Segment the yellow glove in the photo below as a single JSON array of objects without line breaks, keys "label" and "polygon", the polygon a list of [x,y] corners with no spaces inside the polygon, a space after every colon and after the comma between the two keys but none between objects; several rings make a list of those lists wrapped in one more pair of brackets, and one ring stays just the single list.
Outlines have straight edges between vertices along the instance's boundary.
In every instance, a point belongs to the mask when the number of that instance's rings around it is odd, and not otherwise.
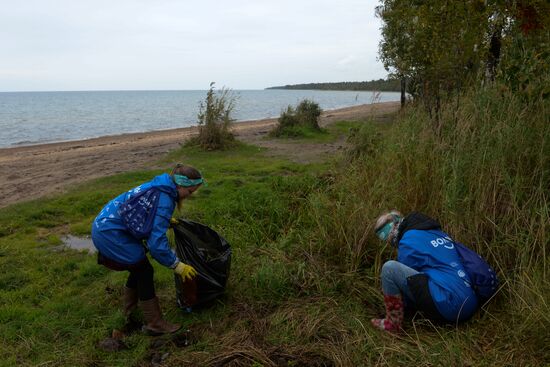
[{"label": "yellow glove", "polygon": [[171,217],[170,222],[170,226],[171,226],[175,225],[179,223],[179,220],[173,217]]},{"label": "yellow glove", "polygon": [[179,275],[180,275],[183,281],[190,280],[196,276],[197,272],[193,267],[182,262],[179,262],[175,268],[174,267],[174,272]]}]

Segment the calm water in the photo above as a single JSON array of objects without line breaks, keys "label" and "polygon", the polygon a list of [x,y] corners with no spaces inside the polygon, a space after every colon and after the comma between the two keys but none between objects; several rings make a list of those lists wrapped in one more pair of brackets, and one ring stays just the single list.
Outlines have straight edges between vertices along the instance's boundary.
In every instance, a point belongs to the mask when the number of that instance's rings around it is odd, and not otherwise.
[{"label": "calm water", "polygon": [[[195,125],[200,102],[206,97],[206,91],[100,91],[78,92],[32,92],[0,93],[0,147],[82,139],[115,134],[158,130],[191,126]],[[314,100],[325,110],[362,104],[371,103],[375,95],[371,92],[271,90],[237,90],[232,93],[237,99],[233,117],[239,121],[279,116],[280,112],[289,105],[295,105],[304,98]],[[378,102],[399,101],[399,92],[386,92],[379,95]]]}]

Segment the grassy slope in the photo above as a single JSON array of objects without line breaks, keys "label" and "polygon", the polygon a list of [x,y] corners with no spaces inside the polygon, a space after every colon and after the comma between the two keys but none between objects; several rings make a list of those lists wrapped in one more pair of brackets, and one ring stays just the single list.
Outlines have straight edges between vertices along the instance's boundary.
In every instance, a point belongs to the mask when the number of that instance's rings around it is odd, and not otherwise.
[{"label": "grassy slope", "polygon": [[[392,127],[371,123],[355,133],[354,159],[315,165],[301,165],[264,157],[258,148],[246,146],[220,153],[204,153],[187,149],[171,153],[166,159],[167,168],[174,161],[185,161],[202,170],[210,185],[201,189],[184,206],[182,215],[208,224],[225,236],[233,246],[234,254],[227,298],[211,309],[184,315],[174,305],[173,277],[170,271],[155,265],[157,288],[169,320],[182,322],[190,330],[196,343],[182,350],[169,342],[153,352],[151,338],[138,334],[126,338],[129,350],[108,354],[96,348],[95,344],[123,322],[118,302],[125,274],[108,271],[95,264],[95,257],[72,251],[52,252],[62,233],[87,234],[92,220],[103,204],[112,197],[160,172],[132,172],[87,183],[62,196],[13,206],[0,210],[0,365],[148,365],[154,352],[168,352],[167,365],[336,365],[507,365],[539,365],[550,361],[543,347],[547,341],[548,319],[544,313],[548,298],[541,298],[541,291],[548,288],[542,275],[509,278],[502,296],[464,325],[436,327],[423,320],[406,321],[406,333],[396,337],[382,334],[369,328],[369,319],[382,311],[377,273],[381,262],[392,255],[370,233],[371,222],[380,211],[389,207],[417,208],[442,217],[449,222],[453,232],[468,240],[485,237],[474,228],[487,222],[461,221],[454,211],[460,209],[449,189],[433,175],[435,162],[426,158],[420,163],[412,157],[432,157],[436,143],[426,137],[426,145],[418,144],[425,130],[413,128],[424,117],[412,116],[417,123],[405,123]],[[516,301],[522,296],[533,305],[509,307],[510,300]],[[330,133],[339,134],[355,124],[339,123]],[[529,285],[542,283],[530,291],[510,284],[531,281]],[[385,160],[392,152],[399,155],[399,163]],[[538,263],[524,270],[544,271]],[[508,259],[492,258],[502,266]],[[520,329],[514,330],[505,326],[509,323]],[[410,190],[403,182],[415,183]],[[324,142],[326,137],[312,137]],[[516,297],[509,293],[524,292]],[[529,314],[518,314],[522,309]]]}]

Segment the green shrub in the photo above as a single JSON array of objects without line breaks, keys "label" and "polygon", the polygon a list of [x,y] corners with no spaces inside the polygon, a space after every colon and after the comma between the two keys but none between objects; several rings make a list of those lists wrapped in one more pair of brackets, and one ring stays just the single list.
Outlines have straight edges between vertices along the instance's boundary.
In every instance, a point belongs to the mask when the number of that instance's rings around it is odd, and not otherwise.
[{"label": "green shrub", "polygon": [[514,34],[510,42],[514,46],[507,48],[504,52],[497,77],[507,87],[523,96],[525,101],[536,99],[539,95],[547,99],[550,95],[550,73],[548,73],[548,64],[550,61],[550,42],[547,41],[548,37],[548,32],[540,37],[525,37],[522,33]]},{"label": "green shrub", "polygon": [[279,124],[282,128],[291,128],[299,125],[300,121],[297,115],[295,110],[292,106],[288,106],[286,111],[283,111],[280,116],[278,120]]},{"label": "green shrub", "polygon": [[310,100],[305,99],[299,103],[296,109],[296,115],[301,124],[302,124],[316,130],[320,130],[319,122],[319,118],[322,112],[322,110],[318,104]]},{"label": "green shrub", "polygon": [[319,105],[315,102],[305,99],[300,102],[296,108],[288,106],[286,110],[282,112],[278,120],[278,124],[273,131],[269,134],[274,137],[289,137],[293,138],[306,136],[308,131],[321,131],[319,124],[319,118],[322,112],[322,110]]},{"label": "green shrub", "polygon": [[230,90],[223,88],[217,95],[214,90],[214,83],[212,82],[208,91],[205,101],[201,102],[198,117],[199,133],[198,137],[188,141],[187,145],[197,145],[206,150],[216,150],[228,148],[234,144],[234,136],[230,130],[230,126],[233,121],[231,114],[234,108],[235,99],[231,94]]}]

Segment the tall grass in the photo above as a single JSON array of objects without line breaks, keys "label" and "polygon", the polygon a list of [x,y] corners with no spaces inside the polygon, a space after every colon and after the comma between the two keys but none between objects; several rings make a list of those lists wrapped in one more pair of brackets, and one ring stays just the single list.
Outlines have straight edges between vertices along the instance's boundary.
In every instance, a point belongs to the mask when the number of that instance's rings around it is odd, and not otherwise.
[{"label": "tall grass", "polygon": [[313,251],[329,258],[333,264],[348,272],[369,268],[375,272],[390,253],[372,234],[372,222],[384,210],[396,208],[406,213],[412,210],[418,210],[437,218],[451,235],[478,251],[497,269],[502,282],[496,298],[483,308],[487,311],[480,315],[492,330],[506,333],[511,350],[520,353],[515,341],[522,340],[522,349],[527,342],[530,353],[536,353],[550,345],[550,288],[548,262],[550,223],[550,99],[539,98],[526,103],[525,99],[496,85],[471,91],[457,102],[442,106],[441,121],[442,129],[436,134],[431,120],[423,108],[413,106],[404,111],[398,122],[382,136],[368,125],[354,135],[355,146],[348,154],[349,163],[335,173],[335,181],[329,192],[310,196],[309,208],[317,225]]}]

